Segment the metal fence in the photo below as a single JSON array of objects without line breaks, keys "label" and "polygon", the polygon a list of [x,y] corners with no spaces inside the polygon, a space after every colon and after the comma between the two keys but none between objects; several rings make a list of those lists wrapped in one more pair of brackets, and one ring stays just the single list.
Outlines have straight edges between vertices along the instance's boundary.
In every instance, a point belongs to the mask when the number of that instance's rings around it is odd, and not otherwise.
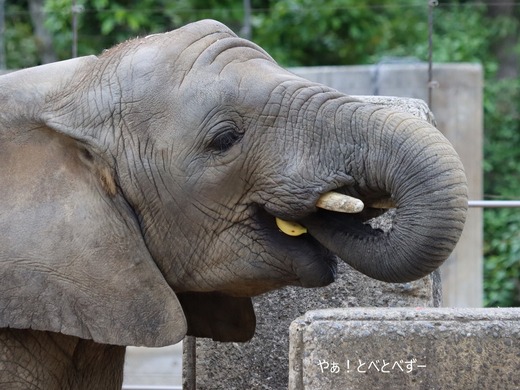
[{"label": "metal fence", "polygon": [[492,208],[513,208],[520,207],[520,200],[506,200],[508,201],[502,200],[474,200],[468,202],[469,207]]},{"label": "metal fence", "polygon": [[182,390],[182,386],[160,386],[148,385],[124,385],[121,390]]}]

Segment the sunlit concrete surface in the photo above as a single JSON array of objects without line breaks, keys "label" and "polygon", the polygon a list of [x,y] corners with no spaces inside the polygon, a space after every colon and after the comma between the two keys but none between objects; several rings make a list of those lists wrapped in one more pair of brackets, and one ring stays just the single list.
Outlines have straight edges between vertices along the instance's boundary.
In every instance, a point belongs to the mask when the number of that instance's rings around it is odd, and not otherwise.
[{"label": "sunlit concrete surface", "polygon": [[181,389],[182,381],[182,342],[175,345],[161,348],[128,347],[127,349],[124,370],[124,379],[123,388],[128,390],[147,389]]}]

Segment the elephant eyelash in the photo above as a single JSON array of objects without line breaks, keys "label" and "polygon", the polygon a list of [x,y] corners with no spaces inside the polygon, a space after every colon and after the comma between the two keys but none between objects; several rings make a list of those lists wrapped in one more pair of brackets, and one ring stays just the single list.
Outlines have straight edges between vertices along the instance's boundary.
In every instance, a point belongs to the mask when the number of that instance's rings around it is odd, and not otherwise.
[{"label": "elephant eyelash", "polygon": [[211,142],[209,146],[214,151],[221,153],[225,152],[241,140],[243,136],[243,133],[241,133],[236,129],[232,128],[228,128],[215,136]]}]

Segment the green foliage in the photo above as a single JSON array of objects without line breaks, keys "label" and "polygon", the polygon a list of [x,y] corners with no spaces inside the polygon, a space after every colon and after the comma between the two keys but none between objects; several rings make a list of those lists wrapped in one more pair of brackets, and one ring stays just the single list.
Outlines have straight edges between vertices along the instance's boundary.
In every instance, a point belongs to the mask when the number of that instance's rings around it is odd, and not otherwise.
[{"label": "green foliage", "polygon": [[[111,1],[105,0],[77,0],[76,7],[82,11],[77,14],[78,26],[78,55],[96,54],[120,42],[136,36],[165,31],[176,28],[181,21],[176,15],[173,8],[166,6],[171,2],[152,0]],[[46,26],[55,38],[55,44],[59,57],[63,59],[70,57],[72,42],[72,9],[70,0],[46,0],[45,5],[45,10],[47,17]]]},{"label": "green foliage", "polygon": [[520,198],[520,181],[518,180],[520,168],[520,80],[505,79],[488,83],[485,88],[484,112],[485,116],[485,132],[484,165],[485,191],[487,195],[507,198]]},{"label": "green foliage", "polygon": [[[192,21],[208,18],[213,18],[223,20],[231,27],[239,28],[243,15],[242,2],[235,0],[210,1],[196,0],[180,0],[173,2],[165,0],[77,0],[76,5],[83,11],[78,14],[78,55],[95,54],[118,43],[134,37],[172,30]],[[56,48],[60,58],[64,59],[70,56],[72,41],[72,12],[70,0],[45,0],[45,10],[47,17],[46,26],[54,35]]]},{"label": "green foliage", "polygon": [[[498,59],[492,56],[492,50],[487,50],[488,55],[495,63],[488,63],[484,93],[484,192],[486,197],[492,199],[520,199],[520,183],[518,179],[520,170],[520,82],[519,78],[498,80],[493,77],[498,67]],[[484,214],[484,235],[485,239],[484,252],[484,288],[485,306],[520,306],[520,209],[485,209]],[[489,32],[488,43],[491,48],[511,36],[516,37],[520,35],[520,21],[513,15],[496,18],[488,25]],[[509,50],[519,53],[520,46],[518,40]]]},{"label": "green foliage", "polygon": [[45,3],[44,11],[46,14],[46,19],[45,26],[52,34],[55,48],[60,59],[67,59],[71,57],[72,36],[71,19],[72,21],[71,12],[71,0],[52,0]]},{"label": "green foliage", "polygon": [[484,265],[485,305],[489,307],[513,307],[520,306],[520,210],[496,209],[490,209],[485,211],[484,216],[484,221],[486,228],[486,237],[484,250],[486,257]]},{"label": "green foliage", "polygon": [[13,3],[7,1],[5,12],[6,15],[4,36],[7,68],[13,69],[33,66],[38,63],[36,51],[36,40],[32,33],[32,27],[29,16],[27,11],[28,7],[27,3],[22,1]]},{"label": "green foliage", "polygon": [[[483,64],[486,70],[494,67],[493,63],[497,61],[490,53],[490,40],[492,36],[494,28],[494,24],[486,15],[486,7],[473,3],[469,3],[460,4],[454,3],[445,7],[441,7],[435,11],[434,28],[434,61],[439,62],[479,62]],[[482,28],[485,24],[486,28]]]},{"label": "green foliage", "polygon": [[[267,13],[257,15],[254,19],[254,40],[267,50],[280,63],[287,66],[338,65],[376,63],[387,57],[414,57],[425,62],[428,58],[428,14],[427,2],[410,0],[397,3],[391,0],[372,2],[362,2],[355,0],[325,0],[318,2],[311,0],[282,0],[276,2]],[[439,62],[488,62],[490,36],[495,33],[491,28],[482,29],[483,25],[490,25],[485,15],[486,7],[475,4],[467,5],[455,3],[435,9],[434,40],[434,61]]]},{"label": "green foliage", "polygon": [[[485,88],[484,112],[485,116],[484,177],[485,191],[488,197],[504,199],[520,199],[520,183],[518,179],[520,170],[520,81],[507,79],[490,83]],[[520,209],[488,209],[484,211],[485,240],[484,253],[485,258],[484,275],[485,301],[486,306],[520,306]]]},{"label": "green foliage", "polygon": [[[353,0],[326,0],[318,2],[311,0],[281,0],[274,3],[267,13],[256,15],[253,22],[254,28],[253,39],[266,49],[276,60],[285,65],[315,65],[356,64],[372,62],[383,53],[395,49],[407,47],[421,39],[425,40],[427,35],[426,6],[423,1],[409,1],[407,6],[397,5],[392,0],[381,0],[375,4]],[[403,24],[404,17],[415,22]]]}]

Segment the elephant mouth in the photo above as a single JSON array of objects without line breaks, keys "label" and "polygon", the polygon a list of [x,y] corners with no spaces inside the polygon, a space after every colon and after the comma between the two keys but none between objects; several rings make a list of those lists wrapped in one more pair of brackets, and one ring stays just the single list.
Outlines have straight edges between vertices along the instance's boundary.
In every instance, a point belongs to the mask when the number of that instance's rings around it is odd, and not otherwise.
[{"label": "elephant mouth", "polygon": [[294,221],[282,219],[268,212],[262,207],[257,214],[262,227],[268,230],[269,246],[284,263],[292,265],[292,274],[297,276],[292,284],[300,285],[304,287],[321,287],[332,283],[335,279],[339,257],[312,234],[315,229],[324,230],[334,234],[331,229],[338,229],[344,232],[348,231],[352,234],[362,234],[367,235],[367,231],[375,230],[362,222],[367,213],[362,213],[364,205],[361,200],[336,192],[330,192],[321,196],[316,203],[316,210],[305,217]]},{"label": "elephant mouth", "polygon": [[283,270],[279,267],[275,267],[284,273],[290,272],[284,278],[288,284],[296,285],[304,287],[322,287],[334,282],[336,276],[338,259],[336,255],[330,251],[309,234],[303,234],[296,236],[291,236],[284,233],[279,229],[276,223],[276,217],[259,207],[255,215],[260,229],[256,231],[259,236],[259,240],[264,242],[266,248],[268,248],[271,255],[279,260],[282,265],[290,264],[290,268]]},{"label": "elephant mouth", "polygon": [[321,196],[316,203],[316,209],[305,217],[294,220],[285,220],[263,211],[263,223],[271,232],[274,249],[280,255],[284,256],[292,265],[292,271],[297,277],[295,283],[305,287],[320,287],[330,284],[335,280],[338,260],[348,260],[340,257],[330,249],[327,244],[321,237],[325,235],[334,240],[339,240],[334,236],[339,232],[353,236],[366,237],[378,237],[385,232],[374,226],[369,222],[396,205],[387,199],[370,202],[370,207],[365,208],[362,200],[336,192],[330,192]]},{"label": "elephant mouth", "polygon": [[[319,209],[328,210],[340,213],[353,214],[360,213],[364,208],[364,203],[359,199],[337,192],[330,191],[320,196],[316,203],[316,207]],[[297,222],[288,221],[280,218],[275,218],[276,223],[280,231],[290,236],[298,236],[302,234],[307,233],[307,229],[302,225]]]}]

